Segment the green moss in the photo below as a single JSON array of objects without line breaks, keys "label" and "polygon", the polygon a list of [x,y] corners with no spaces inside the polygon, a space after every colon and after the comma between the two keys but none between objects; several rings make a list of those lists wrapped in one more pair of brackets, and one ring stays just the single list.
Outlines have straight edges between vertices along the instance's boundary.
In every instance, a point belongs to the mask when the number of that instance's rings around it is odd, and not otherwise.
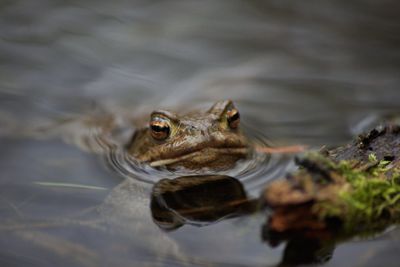
[{"label": "green moss", "polygon": [[334,198],[316,203],[314,209],[318,211],[318,215],[323,218],[332,217],[339,217],[347,228],[353,228],[358,225],[366,225],[375,224],[383,220],[398,221],[400,218],[400,171],[398,167],[391,166],[390,161],[378,161],[374,154],[370,154],[368,158],[369,162],[365,166],[357,167],[354,161],[342,161],[336,163],[325,157],[312,155],[312,158],[330,169],[334,173],[345,179],[339,187],[332,187],[332,190],[338,190]]}]

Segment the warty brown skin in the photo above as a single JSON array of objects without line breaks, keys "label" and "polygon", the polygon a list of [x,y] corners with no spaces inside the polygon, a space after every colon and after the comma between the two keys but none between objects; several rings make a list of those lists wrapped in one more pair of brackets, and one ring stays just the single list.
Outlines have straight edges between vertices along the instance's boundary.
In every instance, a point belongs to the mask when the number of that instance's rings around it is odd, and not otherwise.
[{"label": "warty brown skin", "polygon": [[159,167],[163,166],[172,169],[183,167],[189,169],[199,169],[203,168],[218,169],[229,169],[240,159],[246,158],[249,153],[249,142],[240,130],[240,126],[236,128],[231,128],[228,119],[228,114],[235,108],[233,102],[228,100],[215,103],[208,111],[197,112],[193,112],[181,115],[167,111],[153,111],[151,118],[155,116],[161,117],[167,121],[170,128],[170,135],[164,140],[158,140],[152,136],[152,129],[148,126],[137,131],[134,135],[128,147],[128,152],[139,162],[146,163],[154,167]]}]

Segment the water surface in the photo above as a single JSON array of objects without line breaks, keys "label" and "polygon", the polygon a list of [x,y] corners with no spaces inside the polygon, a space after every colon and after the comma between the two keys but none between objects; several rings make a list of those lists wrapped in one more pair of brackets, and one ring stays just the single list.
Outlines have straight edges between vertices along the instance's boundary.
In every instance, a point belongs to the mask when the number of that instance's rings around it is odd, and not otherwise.
[{"label": "water surface", "polygon": [[[139,118],[158,107],[181,109],[206,107],[216,100],[233,99],[240,110],[245,131],[276,144],[306,144],[311,147],[332,146],[346,142],[381,116],[399,113],[400,90],[399,5],[396,1],[310,1],[306,2],[280,1],[86,1],[15,0],[0,2],[0,175],[0,262],[2,266],[193,266],[276,266],[281,262],[285,244],[272,249],[261,240],[261,229],[267,215],[242,213],[209,223],[192,219],[173,231],[163,231],[153,221],[150,206],[152,185],[162,178],[162,174],[153,175],[150,183],[140,183],[138,179],[124,186],[126,175],[111,168],[103,156],[80,149],[77,140],[93,133],[84,126],[73,124],[83,117],[95,114],[115,114],[119,116]],[[398,230],[393,230],[377,237],[338,244],[326,266],[398,266],[400,242]],[[239,178],[248,197],[255,197],[265,183],[294,167],[289,158],[277,158]],[[123,137],[135,129],[133,125],[126,125]],[[48,131],[33,131],[44,126]]]}]

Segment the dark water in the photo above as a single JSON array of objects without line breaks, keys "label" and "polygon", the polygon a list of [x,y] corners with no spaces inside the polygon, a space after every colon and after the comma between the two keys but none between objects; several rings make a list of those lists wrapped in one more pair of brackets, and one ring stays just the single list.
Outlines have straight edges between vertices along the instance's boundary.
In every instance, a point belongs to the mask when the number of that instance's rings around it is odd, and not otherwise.
[{"label": "dark water", "polygon": [[[262,241],[261,228],[266,219],[265,214],[250,212],[253,207],[244,205],[240,200],[257,195],[262,185],[293,167],[290,158],[278,157],[242,171],[226,173],[239,179],[213,183],[208,206],[216,206],[212,200],[220,202],[221,186],[233,189],[226,203],[239,203],[233,208],[214,211],[205,215],[180,213],[187,201],[189,208],[198,208],[199,203],[184,192],[176,196],[150,198],[153,186],[164,174],[134,174],[152,183],[142,183],[132,179],[124,183],[126,173],[111,168],[103,156],[83,150],[90,144],[93,125],[80,124],[82,117],[101,116],[94,126],[102,124],[107,114],[123,117],[139,117],[158,107],[181,109],[207,106],[219,99],[233,99],[240,110],[246,131],[278,144],[306,144],[312,147],[342,144],[383,115],[400,113],[400,20],[398,13],[400,6],[397,1],[172,1],[34,1],[2,0],[0,4],[0,126],[0,266],[276,266],[282,261],[285,244],[272,248]],[[324,266],[399,266],[400,231],[393,230],[374,238],[357,239],[337,244],[332,257]],[[129,124],[121,135],[122,140],[134,128]],[[166,213],[164,204],[156,201],[172,201]],[[197,185],[193,195],[200,194],[203,185]]]}]

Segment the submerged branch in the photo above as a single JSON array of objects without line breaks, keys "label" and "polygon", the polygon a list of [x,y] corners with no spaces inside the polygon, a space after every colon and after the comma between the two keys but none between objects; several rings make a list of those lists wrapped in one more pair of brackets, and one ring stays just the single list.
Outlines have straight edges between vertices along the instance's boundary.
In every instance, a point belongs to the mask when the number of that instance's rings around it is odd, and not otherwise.
[{"label": "submerged branch", "polygon": [[275,147],[256,147],[256,151],[260,153],[277,154],[284,154],[299,153],[304,152],[307,148],[306,146],[302,145],[295,145],[291,146]]}]

